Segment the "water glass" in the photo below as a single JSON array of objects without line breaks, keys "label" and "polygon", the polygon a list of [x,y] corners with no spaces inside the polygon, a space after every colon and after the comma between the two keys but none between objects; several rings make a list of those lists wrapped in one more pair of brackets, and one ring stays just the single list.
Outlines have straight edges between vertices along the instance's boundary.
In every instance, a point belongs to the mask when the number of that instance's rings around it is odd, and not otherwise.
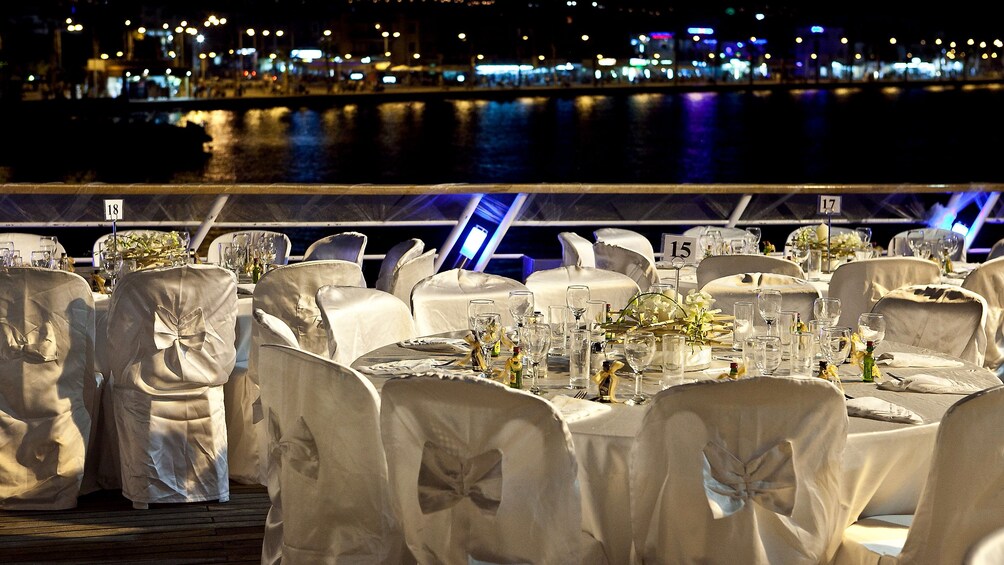
[{"label": "water glass", "polygon": [[570,336],[568,349],[569,365],[569,381],[568,388],[573,389],[587,389],[590,378],[590,331],[582,328],[575,328],[570,332]]},{"label": "water glass", "polygon": [[829,326],[821,329],[820,344],[820,348],[826,360],[832,365],[838,366],[844,363],[847,359],[850,352],[851,342],[851,328],[847,327]]},{"label": "water glass", "polygon": [[825,297],[815,298],[813,305],[813,310],[814,318],[820,321],[822,326],[831,326],[836,324],[841,314],[841,304],[839,298]]},{"label": "water glass", "polygon": [[51,252],[48,250],[36,250],[31,252],[30,258],[31,266],[43,268],[49,268],[51,265]]},{"label": "water glass", "polygon": [[876,348],[884,338],[886,331],[886,323],[883,315],[879,313],[865,312],[860,315],[857,322],[857,328],[859,336],[863,342],[872,341]]},{"label": "water glass", "polygon": [[467,315],[468,315],[469,327],[474,331],[476,317],[480,314],[496,311],[494,300],[490,299],[472,299],[468,301]]},{"label": "water glass", "polygon": [[754,352],[754,360],[758,370],[762,376],[772,376],[781,364],[782,356],[782,345],[779,337],[772,335],[756,336],[756,346]]},{"label": "water glass", "polygon": [[752,334],[742,341],[742,363],[746,370],[746,375],[752,375],[752,370],[755,365],[755,351],[757,342],[755,336]]},{"label": "water glass", "polygon": [[560,356],[566,352],[567,344],[567,328],[570,311],[566,306],[552,305],[548,307],[548,323],[551,333],[551,351]]},{"label": "water glass", "polygon": [[662,376],[660,380],[660,388],[665,389],[683,382],[684,375],[686,367],[687,349],[688,349],[685,336],[673,334],[667,334],[662,337]]},{"label": "water glass", "polygon": [[652,332],[644,331],[629,331],[624,338],[624,351],[625,359],[633,370],[634,384],[634,395],[625,403],[631,405],[640,405],[648,402],[649,396],[642,391],[643,371],[651,362],[654,356],[656,347],[655,337]]},{"label": "water glass", "polygon": [[732,350],[737,351],[741,350],[745,339],[752,336],[754,332],[754,303],[747,301],[738,301],[734,305],[733,340]]},{"label": "water glass", "polygon": [[791,365],[790,374],[795,375],[810,375],[816,358],[816,346],[818,342],[818,334],[808,331],[795,331],[792,337],[792,352],[790,361]]},{"label": "water glass", "polygon": [[809,252],[807,266],[807,275],[810,280],[818,280],[821,278],[823,261],[822,256],[822,250],[810,249]]},{"label": "water glass", "polygon": [[796,324],[799,317],[799,313],[795,311],[781,311],[778,316],[777,324],[778,328],[778,332],[784,351],[790,355],[790,351],[793,333],[797,331]]}]

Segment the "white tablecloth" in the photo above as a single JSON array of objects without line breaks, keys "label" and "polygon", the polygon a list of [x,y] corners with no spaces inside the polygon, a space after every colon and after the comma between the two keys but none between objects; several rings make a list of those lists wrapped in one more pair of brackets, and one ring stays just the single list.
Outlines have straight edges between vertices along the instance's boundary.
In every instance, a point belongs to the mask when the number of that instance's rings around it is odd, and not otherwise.
[{"label": "white tablecloth", "polygon": [[[872,396],[888,400],[912,410],[924,418],[925,425],[899,424],[851,417],[843,464],[843,501],[847,525],[859,516],[889,513],[909,513],[913,511],[929,467],[939,421],[949,406],[962,397],[958,395],[904,393],[878,390],[874,383],[852,382],[852,375],[860,375],[856,368],[846,365],[842,369],[845,391],[852,397]],[[640,429],[647,408],[614,404],[611,410],[569,423],[579,464],[579,477],[583,508],[583,527],[603,543],[611,563],[628,563],[631,549],[628,460],[633,441]],[[960,369],[893,369],[893,375],[902,376],[920,372],[942,375],[988,387],[1001,382],[992,373],[971,363]],[[416,359],[424,356],[421,352],[390,345],[363,356],[352,365],[356,368],[399,359]],[[557,387],[567,380],[567,358],[552,357],[549,364],[549,379],[542,384]],[[686,374],[689,378],[712,379],[728,365],[719,358],[713,368]],[[883,343],[879,351],[919,351],[915,348]],[[651,374],[646,376],[645,391],[657,393],[657,378]],[[389,376],[369,376],[379,390]],[[622,391],[631,390],[631,382],[621,381]],[[550,395],[566,392],[556,388]],[[437,355],[447,360],[450,355]]]}]

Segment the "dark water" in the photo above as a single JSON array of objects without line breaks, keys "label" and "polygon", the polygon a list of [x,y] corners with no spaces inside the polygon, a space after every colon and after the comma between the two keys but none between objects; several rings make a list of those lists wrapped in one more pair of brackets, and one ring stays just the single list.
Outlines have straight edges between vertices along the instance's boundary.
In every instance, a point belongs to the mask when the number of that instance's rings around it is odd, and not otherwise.
[{"label": "dark water", "polygon": [[504,101],[445,100],[356,104],[317,109],[279,107],[262,110],[188,112],[157,117],[178,123],[193,121],[203,124],[214,140],[207,160],[183,160],[162,149],[144,159],[90,161],[85,165],[62,164],[58,159],[25,160],[2,170],[8,181],[38,181],[428,184],[454,182],[483,183],[953,183],[1001,181],[999,140],[1004,124],[1004,88],[980,86],[866,90],[812,90],[535,97]]}]

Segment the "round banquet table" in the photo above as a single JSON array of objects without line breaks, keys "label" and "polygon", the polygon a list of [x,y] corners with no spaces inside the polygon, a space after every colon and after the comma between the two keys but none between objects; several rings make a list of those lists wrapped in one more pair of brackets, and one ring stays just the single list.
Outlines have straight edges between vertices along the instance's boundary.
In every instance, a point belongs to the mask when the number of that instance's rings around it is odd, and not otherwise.
[{"label": "round banquet table", "polygon": [[[849,418],[848,437],[843,457],[841,502],[848,525],[860,516],[913,512],[929,468],[939,422],[947,409],[964,395],[884,391],[875,384],[860,382],[860,370],[848,363],[840,368],[845,393],[851,397],[875,396],[909,409],[923,418],[924,424],[904,424],[853,417]],[[606,411],[568,422],[577,457],[584,529],[602,542],[612,563],[630,562],[631,548],[630,507],[628,463],[633,440],[640,430],[648,405],[632,406],[616,403]],[[463,356],[455,354],[429,353],[392,344],[372,351],[358,359],[351,365],[368,377],[379,391],[390,377],[367,374],[364,368],[373,364],[408,359],[438,358],[446,360]],[[921,373],[948,377],[985,388],[1002,383],[991,371],[964,361],[961,368],[881,368],[900,377]],[[550,355],[548,365],[548,378],[539,382],[545,389],[545,399],[572,392],[561,387],[568,382],[568,357]],[[728,368],[726,357],[732,350],[714,351],[717,358],[711,368],[686,373],[687,380],[713,379]],[[935,352],[883,341],[876,353],[900,351],[944,356]],[[658,393],[658,374],[647,370],[643,389],[650,394]],[[624,379],[618,391],[620,396],[629,395],[633,387],[630,380]],[[461,337],[461,333],[450,333],[438,337]],[[495,367],[500,367],[504,360],[496,358]]]}]

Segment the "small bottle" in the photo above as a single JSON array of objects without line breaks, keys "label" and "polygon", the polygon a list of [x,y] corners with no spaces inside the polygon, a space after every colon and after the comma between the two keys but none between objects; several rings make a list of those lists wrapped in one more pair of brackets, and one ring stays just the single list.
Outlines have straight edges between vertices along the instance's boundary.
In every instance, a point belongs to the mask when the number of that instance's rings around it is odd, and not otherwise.
[{"label": "small bottle", "polygon": [[866,348],[864,356],[862,360],[862,378],[863,382],[874,382],[874,358],[873,354],[874,348],[874,343],[870,339],[866,344]]},{"label": "small bottle", "polygon": [[607,359],[604,340],[599,340],[592,343],[590,347],[590,362],[589,366],[593,368],[602,367],[604,363]]},{"label": "small bottle", "polygon": [[508,383],[511,388],[522,389],[522,374],[523,372],[522,357],[519,346],[513,346],[513,353],[507,364],[508,374]]},{"label": "small bottle", "polygon": [[604,403],[610,403],[614,402],[616,385],[613,374],[611,370],[611,361],[604,360],[597,384],[599,402]]},{"label": "small bottle", "polygon": [[819,368],[818,372],[816,376],[822,379],[826,380],[830,380],[827,370],[827,361],[821,360],[819,363]]},{"label": "small bottle", "polygon": [[262,266],[261,261],[257,258],[255,258],[252,263],[251,276],[251,282],[256,284],[259,280],[262,274]]},{"label": "small bottle", "polygon": [[613,340],[615,336],[613,331],[609,328],[609,324],[612,324],[613,320],[612,311],[612,307],[610,303],[606,303],[605,308],[605,322],[608,326],[608,328],[604,335],[604,339],[608,341]]},{"label": "small bottle", "polygon": [[738,362],[732,361],[734,362],[730,362],[730,368],[728,378],[732,380],[736,380],[739,378],[738,371]]}]

